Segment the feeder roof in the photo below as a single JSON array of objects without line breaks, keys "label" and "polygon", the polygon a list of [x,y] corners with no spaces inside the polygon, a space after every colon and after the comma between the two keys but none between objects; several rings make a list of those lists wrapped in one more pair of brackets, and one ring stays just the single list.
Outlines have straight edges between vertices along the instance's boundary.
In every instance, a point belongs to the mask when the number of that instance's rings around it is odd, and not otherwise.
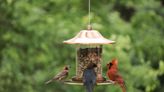
[{"label": "feeder roof", "polygon": [[83,30],[79,32],[76,36],[71,39],[64,41],[64,43],[69,44],[111,44],[115,42],[116,41],[109,40],[103,37],[98,31],[94,30]]}]

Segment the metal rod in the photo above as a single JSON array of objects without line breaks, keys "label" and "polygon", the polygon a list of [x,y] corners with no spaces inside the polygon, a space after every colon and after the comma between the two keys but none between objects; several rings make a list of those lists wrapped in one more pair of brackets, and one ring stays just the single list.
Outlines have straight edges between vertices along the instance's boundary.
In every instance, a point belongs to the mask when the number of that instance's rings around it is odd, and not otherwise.
[{"label": "metal rod", "polygon": [[91,2],[92,1],[88,0],[88,25],[87,29],[90,30],[92,30],[91,21]]},{"label": "metal rod", "polygon": [[89,22],[88,20],[89,23],[87,24],[91,25],[91,14],[90,16],[91,8],[91,4],[90,0],[88,0],[88,12],[89,16],[88,14],[89,19],[88,17]]}]

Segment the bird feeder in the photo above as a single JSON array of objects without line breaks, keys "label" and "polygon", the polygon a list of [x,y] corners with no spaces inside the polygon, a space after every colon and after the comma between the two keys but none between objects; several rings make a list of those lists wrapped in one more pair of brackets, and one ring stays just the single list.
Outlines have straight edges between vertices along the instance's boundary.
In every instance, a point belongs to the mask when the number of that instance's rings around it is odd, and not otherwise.
[{"label": "bird feeder", "polygon": [[102,75],[102,45],[107,44],[111,44],[115,42],[111,40],[109,40],[107,39],[102,36],[98,31],[94,30],[92,30],[91,25],[90,27],[89,25],[87,30],[81,30],[76,36],[71,39],[64,41],[64,43],[69,44],[75,44],[77,48],[76,55],[76,75],[73,77],[72,77],[71,81],[67,81],[66,84],[74,84],[81,83],[82,86],[82,80],[84,68],[85,70],[88,65],[88,64],[93,63],[97,64],[97,68],[95,68],[95,70],[97,77],[97,83],[106,83],[105,79]]}]

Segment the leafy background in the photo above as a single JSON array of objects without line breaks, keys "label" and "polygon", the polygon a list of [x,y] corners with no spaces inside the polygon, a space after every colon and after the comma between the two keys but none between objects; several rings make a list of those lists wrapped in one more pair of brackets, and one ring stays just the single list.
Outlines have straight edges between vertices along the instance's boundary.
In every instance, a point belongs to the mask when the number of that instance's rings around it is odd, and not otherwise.
[{"label": "leafy background", "polygon": [[[70,73],[70,77],[75,74],[75,58],[76,52],[75,50],[76,46],[63,44],[62,41],[71,38],[81,30],[86,28],[88,17],[87,18],[88,10],[88,0],[0,0],[0,92],[85,92],[84,88],[80,86],[63,85],[62,83],[56,82],[49,85],[44,85],[45,80],[46,81],[59,71],[66,64],[70,64],[72,67]],[[96,0],[91,0],[91,15],[93,28],[97,30],[106,38],[117,41],[115,45],[104,45],[103,50],[103,73],[105,76],[106,68],[105,64],[115,57],[119,59],[119,69],[126,82],[127,92],[164,92],[164,21],[164,0]],[[119,87],[112,85],[106,86],[98,86],[95,88],[95,92],[121,92]]]}]

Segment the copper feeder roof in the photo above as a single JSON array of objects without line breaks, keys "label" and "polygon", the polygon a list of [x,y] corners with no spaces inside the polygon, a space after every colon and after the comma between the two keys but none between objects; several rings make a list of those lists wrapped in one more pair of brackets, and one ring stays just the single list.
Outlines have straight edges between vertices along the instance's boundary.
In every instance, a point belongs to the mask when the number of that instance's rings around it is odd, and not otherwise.
[{"label": "copper feeder roof", "polygon": [[115,42],[116,41],[109,40],[103,37],[99,32],[95,30],[90,29],[88,30],[83,30],[79,32],[76,36],[71,39],[64,41],[64,43],[69,44],[111,44]]}]

